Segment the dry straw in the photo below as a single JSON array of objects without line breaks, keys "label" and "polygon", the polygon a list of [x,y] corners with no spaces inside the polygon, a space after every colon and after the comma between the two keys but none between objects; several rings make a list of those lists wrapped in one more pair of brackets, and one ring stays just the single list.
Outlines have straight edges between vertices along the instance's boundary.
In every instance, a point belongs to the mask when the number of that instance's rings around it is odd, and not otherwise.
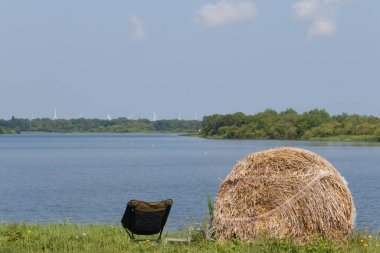
[{"label": "dry straw", "polygon": [[335,240],[343,241],[353,228],[355,216],[355,210],[351,194],[344,179],[331,164],[320,156],[307,150],[295,148],[278,148],[251,154],[239,161],[231,172],[222,183],[219,189],[215,205],[213,223],[214,232],[218,239],[225,240],[236,238],[249,242],[259,236],[267,236],[279,238],[290,237],[302,242],[306,242],[318,237]]}]

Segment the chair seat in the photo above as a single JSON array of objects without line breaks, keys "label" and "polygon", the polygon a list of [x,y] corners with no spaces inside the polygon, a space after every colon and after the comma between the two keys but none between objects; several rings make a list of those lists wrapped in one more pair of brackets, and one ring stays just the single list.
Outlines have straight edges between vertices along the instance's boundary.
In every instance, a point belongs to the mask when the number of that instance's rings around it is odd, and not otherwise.
[{"label": "chair seat", "polygon": [[[162,232],[167,220],[173,201],[170,199],[154,202],[149,202],[136,200],[132,200],[128,202],[127,206],[121,221],[122,225],[133,240],[135,241],[134,234],[143,235],[153,235],[159,233],[159,238],[156,240],[160,240]],[[129,234],[128,229],[132,233]]]}]

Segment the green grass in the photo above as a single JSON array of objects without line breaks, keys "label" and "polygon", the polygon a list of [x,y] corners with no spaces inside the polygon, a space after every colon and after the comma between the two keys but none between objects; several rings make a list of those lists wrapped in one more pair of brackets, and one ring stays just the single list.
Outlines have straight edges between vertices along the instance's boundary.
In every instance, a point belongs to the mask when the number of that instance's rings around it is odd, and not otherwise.
[{"label": "green grass", "polygon": [[[136,243],[130,241],[126,233],[120,225],[81,225],[68,223],[62,224],[56,224],[36,225],[21,223],[13,223],[11,224],[0,224],[0,252],[91,252],[95,253],[100,252],[111,252],[115,253],[124,252],[253,252],[287,252],[291,253],[296,252],[363,252],[380,252],[380,239],[378,235],[369,236],[368,234],[358,233],[351,236],[348,243],[340,245],[324,240],[319,240],[303,245],[298,244],[289,240],[267,239],[260,239],[250,244],[246,244],[239,241],[235,241],[222,243],[208,240],[199,232],[193,234],[193,241],[191,244],[181,243],[163,243],[158,244],[154,242],[148,241]],[[165,233],[164,238],[169,237],[186,237],[185,233],[177,232],[179,233]]]}]

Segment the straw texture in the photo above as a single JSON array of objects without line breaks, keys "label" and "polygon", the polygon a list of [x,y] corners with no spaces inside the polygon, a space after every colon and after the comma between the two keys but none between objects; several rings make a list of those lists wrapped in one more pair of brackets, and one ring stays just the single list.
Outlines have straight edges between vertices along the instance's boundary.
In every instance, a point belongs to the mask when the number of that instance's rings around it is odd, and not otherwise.
[{"label": "straw texture", "polygon": [[302,149],[285,147],[254,153],[244,158],[237,163],[232,171],[224,180],[219,188],[214,209],[213,226],[216,237],[221,240],[228,240],[234,238],[238,238],[245,241],[252,241],[255,237],[264,235],[279,238],[290,237],[302,242],[306,242],[318,237],[335,240],[344,240],[353,227],[355,216],[355,210],[351,194],[344,179],[331,164],[317,154]]}]

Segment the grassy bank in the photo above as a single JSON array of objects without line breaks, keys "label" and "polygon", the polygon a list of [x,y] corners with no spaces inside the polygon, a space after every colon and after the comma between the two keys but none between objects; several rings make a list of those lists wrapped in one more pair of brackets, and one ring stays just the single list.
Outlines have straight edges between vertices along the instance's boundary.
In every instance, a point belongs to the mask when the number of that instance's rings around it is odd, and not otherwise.
[{"label": "grassy bank", "polygon": [[21,132],[15,129],[11,129],[1,128],[0,126],[0,134],[18,134]]},{"label": "grassy bank", "polygon": [[[0,224],[0,252],[111,252],[115,253],[122,252],[380,252],[380,241],[379,236],[374,235],[370,236],[363,233],[352,235],[347,244],[338,245],[324,240],[319,240],[305,245],[301,245],[288,240],[262,239],[249,244],[245,244],[238,241],[221,243],[213,241],[209,241],[205,240],[201,233],[193,233],[193,241],[191,244],[181,243],[163,243],[159,244],[149,241],[137,243],[130,242],[129,238],[121,226],[117,225],[94,225],[60,224],[32,225],[12,223],[14,224]],[[185,233],[165,233],[164,239],[168,237],[186,237]]]},{"label": "grassy bank", "polygon": [[[312,137],[308,139],[295,139],[298,141],[319,141],[340,142],[380,142],[380,136],[362,135],[337,135],[339,136],[323,137]],[[187,136],[204,138],[209,139],[227,139],[242,140],[239,138],[226,138],[225,136],[221,135],[204,136],[197,134],[192,134],[190,135],[185,135]],[[277,140],[278,139],[259,138],[246,138],[243,140]]]},{"label": "grassy bank", "polygon": [[338,135],[340,136],[324,137],[314,137],[309,139],[309,140],[324,141],[335,141],[354,142],[380,142],[380,136],[362,135]]}]

